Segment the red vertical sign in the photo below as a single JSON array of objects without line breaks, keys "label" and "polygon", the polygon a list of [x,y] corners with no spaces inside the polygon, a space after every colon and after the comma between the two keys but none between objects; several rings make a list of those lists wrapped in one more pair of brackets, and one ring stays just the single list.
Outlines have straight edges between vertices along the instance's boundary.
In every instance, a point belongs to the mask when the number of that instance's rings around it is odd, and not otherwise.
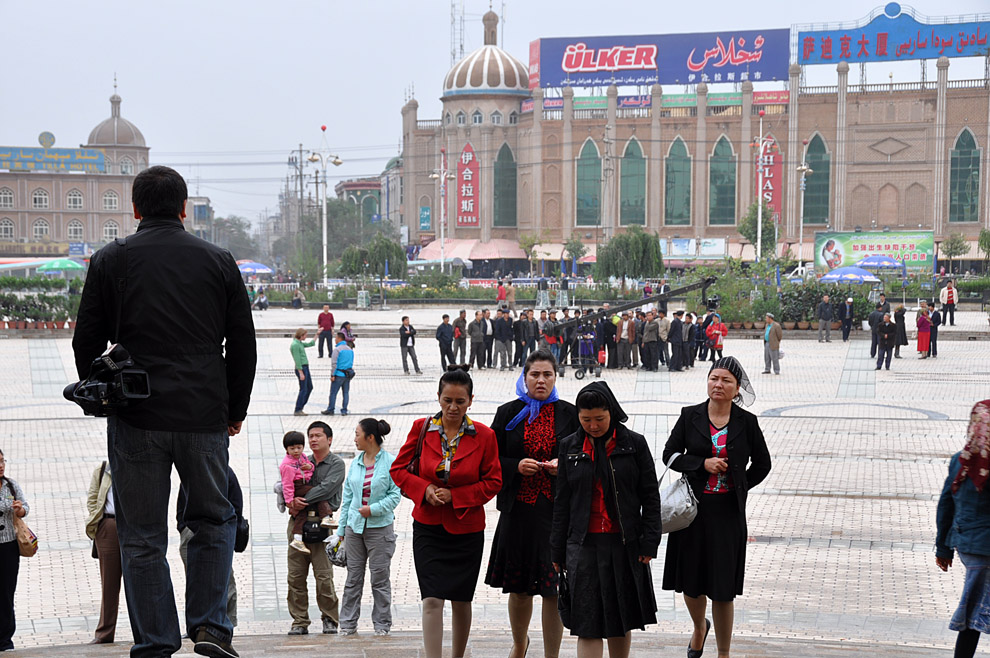
[{"label": "red vertical sign", "polygon": [[529,75],[528,86],[530,90],[540,86],[540,40],[538,39],[530,42],[529,59],[529,65],[528,69]]},{"label": "red vertical sign", "polygon": [[456,195],[457,227],[479,227],[479,216],[481,196],[478,190],[479,182],[479,171],[480,167],[471,144],[467,143],[461,153],[457,165],[457,177],[455,183],[457,190]]},{"label": "red vertical sign", "polygon": [[[782,157],[773,138],[767,137],[764,144],[762,159],[757,161],[757,175],[756,180],[757,198],[770,208],[773,214],[778,217],[781,211],[782,189]],[[762,177],[759,175],[762,170]]]}]

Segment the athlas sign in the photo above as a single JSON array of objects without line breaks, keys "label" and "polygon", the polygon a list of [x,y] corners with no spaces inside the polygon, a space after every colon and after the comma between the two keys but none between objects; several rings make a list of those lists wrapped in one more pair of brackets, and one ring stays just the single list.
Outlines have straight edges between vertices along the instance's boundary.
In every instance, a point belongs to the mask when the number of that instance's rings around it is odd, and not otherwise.
[{"label": "athlas sign", "polygon": [[471,143],[467,143],[458,158],[456,183],[457,189],[456,199],[457,203],[456,214],[458,227],[475,227],[479,226],[480,195],[478,188],[480,181],[479,173],[480,167]]},{"label": "athlas sign", "polygon": [[776,222],[779,218],[782,195],[781,191],[782,185],[782,163],[780,153],[774,138],[769,136],[764,139],[763,156],[757,160],[757,174],[756,181],[758,197],[772,212]]}]

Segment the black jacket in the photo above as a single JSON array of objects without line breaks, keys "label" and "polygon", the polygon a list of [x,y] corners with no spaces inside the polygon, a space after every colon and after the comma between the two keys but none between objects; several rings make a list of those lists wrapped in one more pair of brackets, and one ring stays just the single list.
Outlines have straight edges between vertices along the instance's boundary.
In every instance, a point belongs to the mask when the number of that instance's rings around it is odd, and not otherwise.
[{"label": "black jacket", "polygon": [[[518,399],[499,406],[490,428],[496,433],[499,457],[502,473],[502,488],[497,497],[497,509],[502,512],[511,511],[523,477],[518,470],[519,463],[526,455],[523,443],[526,420],[521,421],[512,431],[506,431],[506,425],[524,408],[524,403]],[[550,404],[554,405],[554,433],[557,440],[552,458],[558,457],[560,441],[578,430],[577,411],[573,404],[562,400]],[[557,479],[551,475],[552,481]]]},{"label": "black jacket", "polygon": [[683,340],[683,330],[684,322],[676,317],[672,320],[668,336],[668,342],[672,345],[682,344]]},{"label": "black jacket", "polygon": [[102,353],[113,336],[116,302],[122,302],[119,342],[128,350],[138,366],[149,371],[151,397],[119,412],[120,419],[145,431],[206,432],[226,430],[228,423],[245,419],[254,381],[257,358],[254,327],[246,289],[232,254],[187,232],[179,219],[146,218],[141,221],[135,234],[126,239],[126,286],[121,296],[115,290],[118,246],[113,242],[94,254],[81,299],[73,345],[78,375],[85,378],[92,361]]},{"label": "black jacket", "polygon": [[[733,403],[728,427],[727,446],[728,459],[740,511],[744,514],[748,491],[761,483],[771,471],[771,458],[756,416]],[[706,401],[700,404],[682,408],[681,414],[672,431],[663,451],[663,463],[667,464],[673,454],[682,454],[673,462],[672,469],[686,474],[695,494],[701,497],[710,474],[704,469],[704,461],[712,456],[712,442]]]},{"label": "black jacket", "polygon": [[454,339],[454,331],[453,326],[449,323],[441,323],[437,328],[435,338],[442,344],[451,344]]},{"label": "black jacket", "polygon": [[905,318],[906,311],[902,308],[895,312],[894,315],[895,324],[897,329],[897,340],[896,345],[908,345]]},{"label": "black jacket", "polygon": [[880,324],[877,330],[879,341],[883,347],[892,349],[895,347],[897,338],[897,327],[895,323],[891,322],[889,324],[885,323]]},{"label": "black jacket", "polygon": [[[623,543],[631,554],[655,557],[661,538],[660,499],[654,462],[645,438],[619,424],[616,433],[616,445],[609,459],[614,474],[620,530]],[[550,541],[552,561],[566,566],[567,544],[581,545],[585,540],[589,523],[594,482],[594,468],[591,454],[584,451],[582,432],[576,432],[559,442],[558,473],[555,494],[553,522]]]},{"label": "black jacket", "polygon": [[942,318],[940,313],[938,310],[934,310],[930,315],[931,327],[932,330],[937,330],[938,327],[942,325]]},{"label": "black jacket", "polygon": [[883,312],[877,310],[873,310],[869,315],[867,319],[872,331],[872,333],[876,334],[879,326],[883,323]]},{"label": "black jacket", "polygon": [[494,321],[494,339],[501,342],[509,343],[513,340],[513,334],[511,321],[504,318],[499,318]]},{"label": "black jacket", "polygon": [[832,321],[833,315],[833,308],[830,302],[823,301],[818,304],[815,317],[819,320]]},{"label": "black jacket", "polygon": [[400,325],[399,329],[400,337],[400,347],[406,344],[406,338],[408,337],[411,339],[409,345],[415,346],[415,340],[416,330],[411,324],[407,327],[406,325]]}]

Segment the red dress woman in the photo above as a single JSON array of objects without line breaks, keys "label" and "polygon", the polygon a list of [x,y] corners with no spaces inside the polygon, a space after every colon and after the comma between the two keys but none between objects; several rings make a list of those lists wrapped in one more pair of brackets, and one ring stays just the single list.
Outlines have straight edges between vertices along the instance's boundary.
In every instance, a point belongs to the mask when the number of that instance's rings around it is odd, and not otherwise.
[{"label": "red dress woman", "polygon": [[929,318],[928,311],[924,310],[918,318],[917,323],[918,334],[917,343],[917,349],[921,354],[920,359],[928,358],[928,353],[930,345],[931,329],[931,322]]}]

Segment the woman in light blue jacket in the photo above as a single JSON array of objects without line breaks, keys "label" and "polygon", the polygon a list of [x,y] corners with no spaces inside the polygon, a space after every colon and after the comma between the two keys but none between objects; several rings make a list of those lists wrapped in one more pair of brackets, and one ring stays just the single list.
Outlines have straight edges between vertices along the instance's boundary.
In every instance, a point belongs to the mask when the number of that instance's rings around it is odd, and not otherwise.
[{"label": "woman in light blue jacket", "polygon": [[351,464],[344,486],[337,535],[345,539],[347,576],[341,601],[340,618],[340,635],[350,635],[356,633],[366,566],[370,572],[374,603],[372,618],[376,635],[388,635],[392,624],[391,607],[390,563],[394,553],[396,538],[393,529],[393,512],[401,498],[401,492],[388,474],[395,456],[380,447],[391,429],[386,421],[367,417],[359,422],[355,430],[355,445],[359,452]]}]

